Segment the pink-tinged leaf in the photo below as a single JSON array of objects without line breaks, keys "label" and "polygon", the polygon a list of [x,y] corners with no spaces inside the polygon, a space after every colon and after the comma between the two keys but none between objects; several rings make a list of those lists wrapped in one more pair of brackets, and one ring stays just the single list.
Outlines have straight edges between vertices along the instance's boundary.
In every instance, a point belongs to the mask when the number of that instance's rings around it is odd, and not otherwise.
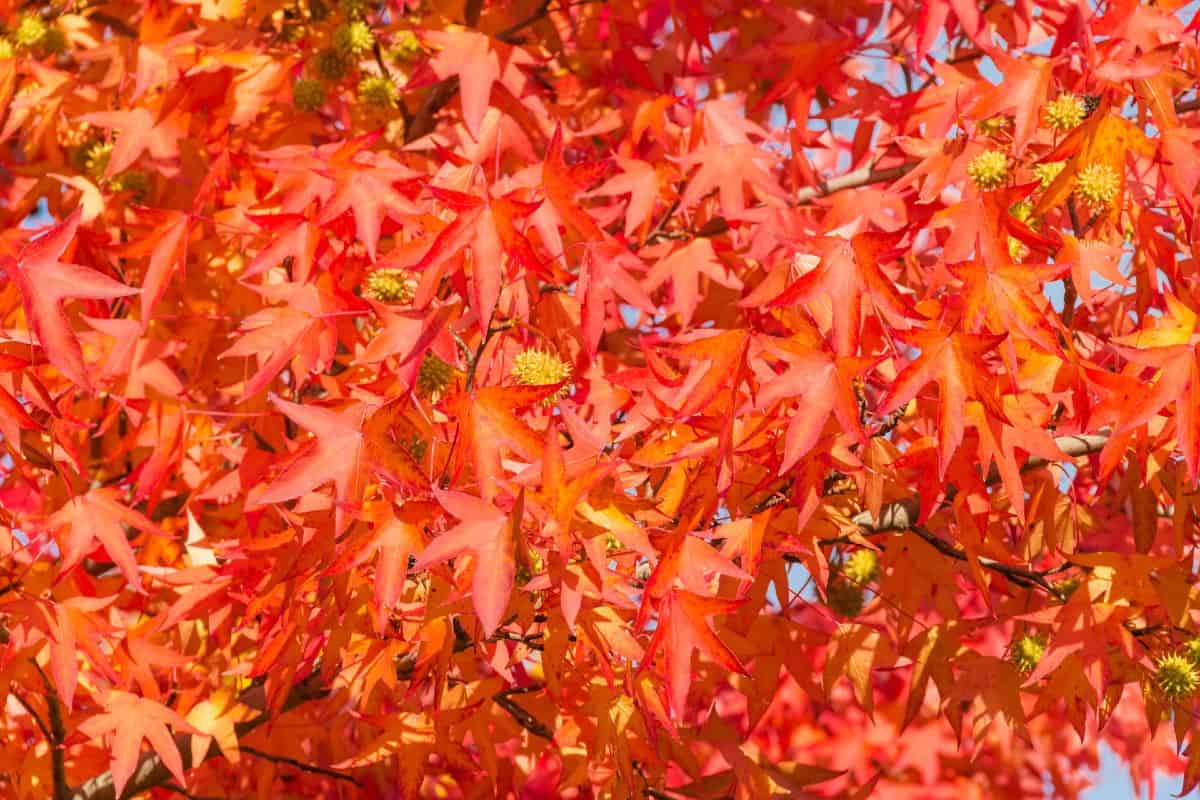
[{"label": "pink-tinged leaf", "polygon": [[[304,218],[291,216],[271,218],[266,217],[254,219],[273,233],[284,224],[291,225],[273,236],[269,244],[258,252],[242,274],[243,279],[256,276],[291,260],[291,274],[296,283],[306,283],[311,276],[318,247],[322,239],[321,229]],[[284,218],[291,221],[285,223]]]},{"label": "pink-tinged leaf", "polygon": [[638,671],[645,669],[659,650],[663,650],[670,708],[677,719],[683,715],[692,677],[692,655],[695,650],[700,650],[720,666],[729,671],[746,673],[746,669],[734,653],[718,638],[709,621],[713,615],[733,613],[740,604],[736,602],[701,596],[680,590],[672,590],[665,598],[659,612],[658,624],[646,649],[646,656]]},{"label": "pink-tinged leaf", "polygon": [[59,260],[74,239],[82,212],[77,209],[72,215],[25,246],[10,273],[20,290],[30,325],[46,352],[48,360],[75,384],[85,390],[91,387],[77,337],[72,330],[62,308],[62,303],[69,298],[109,300],[138,293],[138,289],[126,286],[92,269]]},{"label": "pink-tinged leaf", "polygon": [[489,37],[476,31],[461,30],[429,31],[424,35],[433,44],[442,49],[431,61],[430,66],[441,80],[457,76],[460,82],[460,94],[464,121],[472,137],[478,141],[483,120],[489,106],[492,86],[501,76],[500,59]]},{"label": "pink-tinged leaf", "polygon": [[81,733],[90,738],[110,737],[112,750],[111,769],[115,797],[121,797],[127,782],[132,777],[141,754],[141,742],[145,739],[161,759],[163,764],[181,786],[185,784],[182,757],[168,725],[178,733],[200,733],[175,711],[157,702],[121,691],[110,690],[104,700],[105,712],[85,720],[78,728]]},{"label": "pink-tinged leaf", "polygon": [[132,166],[143,153],[149,150],[152,157],[158,159],[177,158],[179,154],[178,141],[185,131],[180,129],[171,121],[158,121],[150,111],[144,108],[134,108],[129,110],[90,113],[79,117],[81,121],[106,129],[119,131],[104,174],[106,179],[125,171]]},{"label": "pink-tinged leaf", "polygon": [[520,510],[516,511],[512,517],[480,499],[456,492],[435,491],[435,495],[445,508],[461,520],[458,525],[434,539],[416,560],[413,568],[419,570],[470,552],[475,558],[472,586],[472,599],[485,636],[491,636],[503,621],[515,578],[514,534],[520,523]]},{"label": "pink-tinged leaf", "polygon": [[699,238],[685,245],[659,261],[645,277],[642,288],[651,293],[669,279],[673,288],[673,308],[680,316],[684,327],[688,326],[703,295],[702,275],[728,289],[741,290],[742,281],[718,259],[709,238]]},{"label": "pink-tinged leaf", "polygon": [[146,517],[121,503],[116,489],[96,488],[83,495],[73,497],[49,518],[49,526],[55,530],[67,529],[67,535],[59,541],[63,554],[63,571],[68,570],[78,564],[91,549],[97,539],[133,588],[141,592],[141,584],[136,556],[126,536],[123,525],[148,533],[166,537],[165,533]]},{"label": "pink-tinged leaf", "polygon": [[625,214],[625,236],[629,237],[650,218],[659,192],[659,178],[654,166],[644,161],[616,156],[615,161],[623,172],[611,178],[588,193],[592,196],[609,196],[629,194],[630,198]]},{"label": "pink-tinged leaf", "polygon": [[143,325],[148,325],[152,315],[153,308],[165,291],[171,275],[186,264],[188,239],[190,231],[190,219],[188,215],[180,212],[169,213],[167,222],[155,230],[152,236],[155,240],[145,278],[143,282],[141,300],[141,317]]},{"label": "pink-tinged leaf", "polygon": [[368,475],[379,474],[397,483],[422,485],[428,483],[408,454],[387,439],[387,417],[394,409],[357,402],[338,410],[289,402],[273,396],[272,403],[292,421],[315,434],[316,439],[261,493],[247,506],[252,508],[300,497],[328,482],[333,481],[337,501],[336,526],[340,532],[349,521],[344,509],[346,502],[358,503]]}]

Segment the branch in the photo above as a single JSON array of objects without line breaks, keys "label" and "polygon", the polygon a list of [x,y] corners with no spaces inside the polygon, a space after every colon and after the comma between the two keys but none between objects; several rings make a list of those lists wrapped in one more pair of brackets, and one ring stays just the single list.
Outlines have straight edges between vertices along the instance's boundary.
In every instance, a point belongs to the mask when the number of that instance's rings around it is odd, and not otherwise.
[{"label": "branch", "polygon": [[1176,113],[1184,113],[1200,109],[1200,95],[1189,100],[1176,100],[1174,105]]},{"label": "branch", "polygon": [[[919,497],[913,497],[886,505],[881,509],[879,520],[873,519],[869,511],[862,512],[853,517],[852,521],[868,531],[905,530],[913,529],[919,514]],[[1054,440],[1057,447],[1067,456],[1072,458],[1095,453],[1102,449],[1108,441],[1110,434],[1101,433],[1058,437]],[[1046,466],[1049,462],[1046,458],[1032,457],[1022,466],[1021,471],[1028,471]],[[990,485],[997,483],[1000,479],[998,470],[993,464],[984,481]],[[955,486],[948,486],[946,494],[949,500],[958,492]]]},{"label": "branch", "polygon": [[[150,752],[142,756],[127,784],[121,799],[126,800],[153,788],[162,786],[171,781],[171,773],[156,753]],[[270,717],[266,709],[265,690],[261,685],[245,690],[239,697],[240,702],[253,708],[264,709],[260,715],[235,725],[235,733],[239,739],[269,721]],[[70,800],[118,800],[110,771],[94,778],[76,789]],[[291,690],[283,706],[284,712],[327,693],[321,685],[318,673],[314,673]],[[175,736],[175,740],[181,754],[184,770],[189,769],[201,762],[221,754],[215,739],[211,742],[208,749],[199,761],[193,763],[190,733]]]},{"label": "branch", "polygon": [[310,764],[288,757],[268,753],[249,746],[239,745],[239,751],[273,762],[290,766],[303,771],[328,777],[338,780],[352,783],[357,786],[361,786],[361,782],[352,775],[332,769]]},{"label": "branch", "polygon": [[493,701],[511,715],[521,726],[534,735],[552,742],[555,736],[552,730],[510,698],[509,695],[519,693],[521,690],[503,690],[492,697]]},{"label": "branch", "polygon": [[892,181],[904,176],[917,166],[917,162],[909,162],[892,167],[877,169],[874,164],[866,166],[841,176],[830,179],[814,187],[807,187],[797,192],[793,205],[805,205],[836,192],[852,188],[856,188],[876,183]]},{"label": "branch", "polygon": [[[405,130],[404,140],[406,144],[417,140],[431,133],[436,128],[436,117],[439,111],[447,105],[457,93],[459,88],[459,80],[456,75],[438,82],[431,90]],[[522,29],[542,18],[548,12],[549,2],[543,2],[536,13],[500,33],[494,38],[512,44]],[[475,28],[478,24],[483,4],[481,0],[469,0],[463,13],[467,27]]]},{"label": "branch", "polygon": [[[908,162],[896,166],[879,169],[873,164],[865,166],[846,174],[822,181],[818,186],[807,187],[799,190],[789,204],[794,207],[808,204],[837,192],[898,179],[914,169],[921,162]],[[723,217],[718,216],[712,218],[693,234],[697,237],[714,237],[729,230],[729,222]]]},{"label": "branch", "polygon": [[[50,746],[55,800],[68,800],[71,795],[71,789],[66,777],[65,764],[65,749],[64,744],[66,736],[58,693],[41,667],[35,660],[33,665],[37,670],[46,691],[49,726],[48,733],[41,719],[34,715],[35,720],[45,735]],[[33,714],[32,709],[26,704],[27,709]]]}]

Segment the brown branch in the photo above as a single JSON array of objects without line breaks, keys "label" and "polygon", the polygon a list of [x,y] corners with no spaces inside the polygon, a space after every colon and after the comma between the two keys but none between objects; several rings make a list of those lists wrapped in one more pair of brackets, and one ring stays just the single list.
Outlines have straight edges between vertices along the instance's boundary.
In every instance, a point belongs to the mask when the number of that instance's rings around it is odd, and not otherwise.
[{"label": "brown branch", "polygon": [[104,12],[94,12],[87,16],[90,20],[101,23],[111,29],[113,33],[130,38],[138,38],[138,31],[122,19],[108,14]]},{"label": "brown branch", "polygon": [[506,693],[502,691],[492,698],[495,703],[504,709],[529,733],[552,742],[555,736],[552,730],[519,705],[507,695],[513,692]]},{"label": "brown branch", "polygon": [[[172,779],[171,773],[157,754],[150,751],[141,757],[123,792],[121,800],[126,800],[150,789],[164,785]],[[235,724],[235,733],[239,739],[269,721],[270,717],[266,709],[265,690],[261,685],[245,690],[239,697],[240,703],[263,711],[257,717]],[[93,778],[74,791],[69,800],[117,800],[111,772]],[[321,685],[318,674],[314,674],[291,689],[282,710],[286,711],[327,693]],[[208,749],[198,762],[193,763],[191,741],[191,734],[178,734],[175,740],[181,754],[184,770],[189,769],[199,763],[220,754],[220,750],[215,740],[211,742]]]},{"label": "brown branch", "polygon": [[352,783],[357,786],[361,786],[361,782],[352,775],[332,769],[306,763],[289,757],[267,753],[249,746],[239,745],[239,751],[249,754],[262,759],[290,766],[299,770],[332,778],[338,780]]},{"label": "brown branch", "polygon": [[[799,190],[789,204],[794,207],[808,204],[837,192],[898,179],[917,167],[920,162],[908,162],[893,167],[879,168],[872,164],[822,182],[815,186],[807,187]],[[694,236],[703,238],[716,236],[729,230],[729,222],[723,217],[718,216],[711,219],[700,228],[694,232]]]},{"label": "brown branch", "polygon": [[[879,519],[875,520],[867,510],[853,516],[852,521],[868,531],[879,532],[890,530],[908,530],[913,528],[919,515],[919,497],[913,497],[886,505],[881,509]],[[1057,437],[1054,442],[1064,454],[1071,458],[1092,454],[1102,449],[1108,441],[1110,433],[1085,434]],[[1051,462],[1039,457],[1032,457],[1022,466],[1021,471],[1028,471],[1045,466]],[[1000,481],[998,469],[993,464],[984,481],[990,485]],[[956,487],[948,486],[946,494],[948,499],[952,499],[956,492]]]},{"label": "brown branch", "polygon": [[547,16],[551,4],[551,0],[542,0],[538,7],[528,16],[496,34],[496,38],[504,42],[512,43],[518,33],[519,33],[525,28],[543,19]]},{"label": "brown branch", "polygon": [[59,697],[55,687],[37,662],[33,662],[45,689],[49,724],[49,733],[39,718],[35,717],[50,745],[55,800],[68,800],[71,795],[71,788],[67,780],[65,768],[65,743],[66,736]]},{"label": "brown branch", "polygon": [[1174,105],[1176,113],[1184,113],[1200,109],[1200,95],[1189,100],[1176,100]]},{"label": "brown branch", "polygon": [[917,162],[910,162],[887,168],[877,169],[874,164],[868,165],[841,176],[824,181],[817,186],[804,188],[797,192],[792,205],[805,205],[836,192],[882,182],[892,181],[904,176],[917,166]]}]

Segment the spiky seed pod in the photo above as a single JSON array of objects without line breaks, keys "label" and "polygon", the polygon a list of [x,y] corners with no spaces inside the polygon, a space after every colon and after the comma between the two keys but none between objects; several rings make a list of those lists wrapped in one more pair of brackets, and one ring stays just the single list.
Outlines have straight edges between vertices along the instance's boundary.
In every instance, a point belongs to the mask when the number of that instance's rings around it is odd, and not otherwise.
[{"label": "spiky seed pod", "polygon": [[879,574],[879,566],[877,554],[874,550],[863,548],[856,551],[847,557],[842,567],[843,573],[853,582],[859,584],[866,584],[876,580]]},{"label": "spiky seed pod", "polygon": [[17,47],[30,49],[39,46],[47,33],[47,27],[45,23],[40,17],[32,15],[23,15],[11,36]]},{"label": "spiky seed pod", "polygon": [[428,442],[418,436],[414,436],[411,441],[407,442],[406,448],[413,459],[418,462],[422,461],[428,450]]},{"label": "spiky seed pod", "polygon": [[363,78],[358,85],[358,98],[363,104],[379,108],[390,108],[396,106],[396,88],[392,81],[385,77],[376,75],[370,75]]},{"label": "spiky seed pod", "polygon": [[389,51],[389,56],[394,63],[406,63],[421,53],[422,47],[420,40],[411,30],[403,30],[394,34],[392,38],[392,46]]},{"label": "spiky seed pod", "polygon": [[325,103],[325,89],[323,84],[320,80],[302,78],[293,83],[293,106],[299,110],[306,112],[313,112],[317,110]]},{"label": "spiky seed pod", "polygon": [[1200,683],[1200,675],[1197,671],[1196,667],[1187,656],[1177,653],[1171,653],[1160,656],[1156,663],[1156,683],[1159,689],[1165,697],[1172,701],[1180,700],[1191,695]]},{"label": "spiky seed pod", "polygon": [[[518,383],[528,386],[546,386],[568,381],[572,374],[572,368],[555,353],[533,348],[522,350],[514,359],[511,373]],[[550,405],[564,398],[569,392],[569,388],[565,383],[552,395],[543,399],[542,405]]]},{"label": "spiky seed pod", "polygon": [[115,193],[130,191],[137,200],[144,198],[150,187],[149,175],[141,170],[127,170],[112,177],[108,182],[108,188]]},{"label": "spiky seed pod", "polygon": [[39,44],[39,50],[44,53],[49,54],[58,54],[66,51],[68,47],[68,42],[65,34],[60,28],[51,26],[47,28]]},{"label": "spiky seed pod", "polygon": [[[1031,227],[1036,227],[1036,222],[1031,219],[1033,205],[1027,201],[1023,200],[1012,205],[1009,210],[1013,217]],[[1020,262],[1029,255],[1029,248],[1018,239],[1012,236],[1007,236],[1007,245],[1010,258],[1015,262]]]},{"label": "spiky seed pod", "polygon": [[1059,597],[1065,600],[1070,597],[1081,584],[1079,577],[1071,577],[1053,583],[1052,587]]},{"label": "spiky seed pod", "polygon": [[413,299],[418,283],[414,274],[406,270],[391,268],[383,268],[375,271],[368,275],[363,285],[363,294],[371,299],[381,302],[407,304]]},{"label": "spiky seed pod", "polygon": [[1047,188],[1058,176],[1063,170],[1066,164],[1066,161],[1054,161],[1035,165],[1033,169],[1034,175],[1038,178],[1041,190]]},{"label": "spiky seed pod", "polygon": [[315,68],[318,75],[323,79],[331,81],[339,81],[344,77],[349,67],[349,63],[345,56],[336,50],[328,49],[318,53],[315,60]]},{"label": "spiky seed pod", "polygon": [[1012,644],[1011,659],[1021,673],[1028,674],[1034,670],[1045,652],[1045,643],[1038,637],[1030,635],[1025,635]]},{"label": "spiky seed pod", "polygon": [[1083,204],[1096,211],[1104,210],[1112,204],[1120,189],[1120,176],[1110,165],[1100,162],[1086,165],[1076,176],[1075,194]]},{"label": "spiky seed pod", "polygon": [[967,167],[968,176],[977,188],[986,191],[996,189],[1006,181],[1009,173],[1009,163],[1007,154],[997,150],[990,150],[979,154],[970,161]]},{"label": "spiky seed pod", "polygon": [[85,122],[71,120],[57,127],[56,134],[58,144],[64,148],[78,148],[90,144],[93,136],[93,131],[90,125]]},{"label": "spiky seed pod", "polygon": [[1022,242],[1018,239],[1012,236],[1007,236],[1007,248],[1010,259],[1015,263],[1021,263],[1030,253],[1029,248]]},{"label": "spiky seed pod", "polygon": [[842,576],[838,575],[832,578],[827,588],[827,598],[829,607],[838,614],[845,617],[855,617],[862,611],[865,601],[865,595],[862,587],[853,583]]},{"label": "spiky seed pod", "polygon": [[369,25],[362,21],[354,21],[338,27],[334,34],[334,46],[341,53],[352,56],[359,56],[369,51],[374,46],[375,38]]},{"label": "spiky seed pod", "polygon": [[5,37],[0,37],[0,60],[5,60],[15,57],[16,49],[12,41]]},{"label": "spiky seed pod", "polygon": [[1191,662],[1196,665],[1200,665],[1200,637],[1192,639],[1185,644],[1184,649],[1184,653]]},{"label": "spiky seed pod", "polygon": [[88,150],[83,158],[84,170],[88,177],[97,182],[104,178],[113,150],[113,143],[97,141],[88,146]]},{"label": "spiky seed pod", "polygon": [[454,369],[451,365],[432,353],[428,353],[423,359],[420,366],[417,379],[417,388],[419,393],[425,396],[432,397],[439,396],[448,386],[453,376]]},{"label": "spiky seed pod", "polygon": [[1070,93],[1062,93],[1054,100],[1046,104],[1043,108],[1043,118],[1047,127],[1059,131],[1065,131],[1075,128],[1089,115],[1085,108],[1083,100],[1077,95]]},{"label": "spiky seed pod", "polygon": [[1033,206],[1028,200],[1022,200],[1012,205],[1009,209],[1010,214],[1019,221],[1029,225],[1032,214]]},{"label": "spiky seed pod", "polygon": [[1005,115],[996,115],[980,121],[977,126],[978,131],[982,135],[994,137],[1001,133],[1011,125],[1012,119]]}]

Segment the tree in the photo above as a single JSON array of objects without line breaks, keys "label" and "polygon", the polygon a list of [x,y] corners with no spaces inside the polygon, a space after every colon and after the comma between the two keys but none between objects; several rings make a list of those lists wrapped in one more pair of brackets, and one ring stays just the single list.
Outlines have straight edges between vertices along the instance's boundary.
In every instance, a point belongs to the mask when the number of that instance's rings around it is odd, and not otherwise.
[{"label": "tree", "polygon": [[1123,759],[1139,784],[1171,772],[1187,793],[1200,781],[1196,480],[1200,465],[1200,284],[1196,279],[1199,16],[1185,3],[648,0],[341,0],[57,1],[2,4],[0,268],[0,696],[4,701],[0,786],[5,797],[89,800],[141,797],[891,798],[1081,796],[1103,745]]}]

